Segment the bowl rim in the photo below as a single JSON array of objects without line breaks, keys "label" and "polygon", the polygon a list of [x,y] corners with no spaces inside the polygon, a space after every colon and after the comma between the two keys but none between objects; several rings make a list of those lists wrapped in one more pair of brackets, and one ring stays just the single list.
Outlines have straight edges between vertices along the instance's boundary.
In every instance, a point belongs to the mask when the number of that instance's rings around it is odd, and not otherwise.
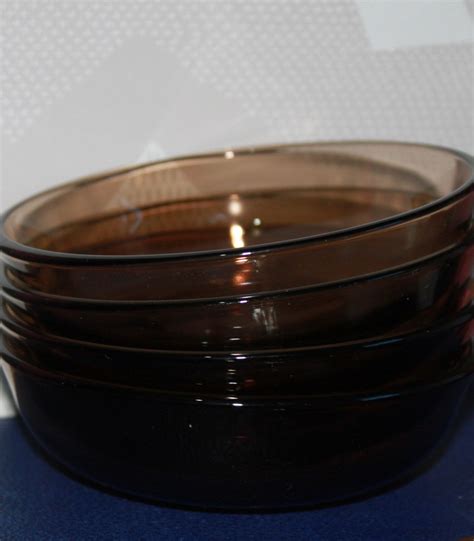
[{"label": "bowl rim", "polygon": [[[419,389],[419,381],[415,380],[407,386],[406,382],[401,388],[369,390],[305,393],[277,393],[251,394],[231,391],[226,389],[171,389],[161,385],[158,387],[145,385],[143,381],[137,380],[117,381],[109,377],[79,374],[43,366],[17,357],[14,352],[6,351],[3,346],[0,361],[20,370],[25,370],[41,377],[55,380],[60,385],[66,384],[92,386],[98,389],[105,388],[116,391],[122,390],[151,393],[164,399],[181,400],[203,403],[211,403],[216,400],[231,406],[258,404],[268,404],[272,401],[296,402],[300,404],[307,400],[360,400],[364,401],[397,396],[410,388]],[[344,349],[348,352],[352,352],[367,348],[381,349],[381,354],[388,347],[392,347],[395,343],[410,342],[422,338],[432,340],[432,331],[451,335],[455,328],[463,328],[472,322],[472,305],[469,314],[465,312],[456,318],[445,321],[440,325],[412,333],[405,334],[391,339],[380,340],[369,343],[352,342],[314,348],[305,348],[301,350],[293,350],[290,355],[284,357],[284,365],[300,362],[299,356],[323,350],[327,352]],[[248,358],[227,356],[213,357],[207,356],[206,360],[211,363],[206,369],[212,371],[242,362],[255,366],[272,364],[276,358],[281,359],[281,352],[257,352],[260,354]],[[471,359],[468,363],[454,367],[454,373],[446,374],[441,380],[425,382],[422,386],[442,385],[474,373],[474,366]],[[197,360],[188,354],[174,351],[171,355],[164,351],[166,358],[181,369],[190,363],[195,364]],[[30,350],[33,344],[52,342],[31,331],[25,335],[15,330],[9,330],[19,339],[27,343]],[[132,355],[137,352],[129,348],[121,348],[120,354]],[[110,348],[103,348],[105,359],[112,360]],[[157,352],[149,349],[139,354],[156,356]],[[93,345],[83,344],[80,349],[84,353]],[[154,364],[163,360],[155,357],[148,360]],[[56,340],[56,349],[61,347],[61,340]],[[106,369],[106,374],[113,373]],[[29,339],[28,334],[34,334]]]},{"label": "bowl rim", "polygon": [[14,334],[27,341],[52,344],[59,348],[63,346],[79,350],[83,353],[88,350],[103,352],[107,359],[107,353],[150,356],[150,362],[160,362],[160,360],[168,359],[178,363],[206,361],[221,363],[264,362],[274,358],[282,359],[286,362],[298,362],[297,357],[320,352],[334,351],[384,348],[388,345],[420,339],[423,335],[426,339],[431,338],[438,333],[449,331],[453,332],[457,328],[472,323],[474,314],[474,303],[472,302],[454,315],[448,318],[441,319],[434,324],[418,328],[407,332],[391,335],[379,335],[337,342],[286,348],[272,348],[231,350],[179,350],[148,348],[139,348],[130,346],[116,345],[86,341],[52,334],[39,333],[35,330],[3,318],[0,322],[0,341],[6,333]]},{"label": "bowl rim", "polygon": [[222,304],[238,304],[242,301],[261,301],[283,297],[302,296],[332,289],[343,289],[357,287],[363,284],[384,280],[400,275],[415,273],[437,262],[443,263],[452,256],[459,257],[474,246],[474,234],[470,234],[462,241],[455,245],[399,265],[360,275],[348,277],[343,279],[315,284],[275,290],[264,290],[252,293],[238,294],[214,297],[140,300],[101,299],[77,297],[53,294],[42,291],[29,289],[22,289],[16,286],[4,283],[0,295],[21,302],[49,304],[55,307],[68,309],[103,310],[138,310],[160,308],[197,307]]},{"label": "bowl rim", "polygon": [[[243,256],[272,251],[277,249],[327,241],[385,228],[422,216],[439,209],[473,191],[474,187],[474,157],[464,152],[446,146],[408,141],[365,139],[358,140],[325,140],[267,145],[237,147],[218,151],[182,155],[132,166],[114,169],[62,183],[24,199],[3,213],[0,218],[0,247],[1,251],[18,258],[30,261],[60,264],[71,264],[84,266],[153,263],[151,262],[191,260],[220,257]],[[400,146],[429,149],[452,155],[465,162],[471,169],[471,175],[462,185],[448,194],[424,205],[386,218],[355,226],[325,233],[261,244],[247,247],[166,253],[123,255],[110,255],[71,253],[40,249],[15,241],[6,235],[5,226],[10,216],[24,205],[38,198],[67,188],[75,189],[145,168],[169,163],[216,158],[226,159],[226,154],[231,151],[234,156],[249,156],[263,154],[276,154],[306,147],[330,146],[336,149],[345,145]]]},{"label": "bowl rim", "polygon": [[220,407],[271,408],[292,408],[305,409],[322,408],[327,411],[328,407],[344,407],[375,402],[396,400],[421,393],[435,391],[439,388],[454,384],[468,378],[469,384],[473,381],[474,374],[472,370],[465,370],[446,378],[435,381],[421,383],[417,382],[407,385],[400,389],[381,391],[354,391],[305,394],[280,394],[231,396],[227,393],[205,393],[197,391],[191,392],[157,389],[136,385],[131,385],[103,380],[91,379],[69,374],[65,375],[61,372],[55,372],[34,366],[9,353],[0,358],[0,368],[4,364],[24,373],[29,373],[42,379],[46,379],[60,386],[70,385],[76,388],[125,393],[129,392],[153,395],[154,400],[176,404],[191,404],[202,407],[216,406]]}]

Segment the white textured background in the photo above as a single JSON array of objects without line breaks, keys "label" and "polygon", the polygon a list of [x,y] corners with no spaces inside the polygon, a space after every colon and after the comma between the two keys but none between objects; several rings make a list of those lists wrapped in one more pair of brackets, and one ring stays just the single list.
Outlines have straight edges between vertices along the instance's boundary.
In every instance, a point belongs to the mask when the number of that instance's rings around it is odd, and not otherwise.
[{"label": "white textured background", "polygon": [[0,0],[1,22],[2,206],[8,206],[26,195],[59,182],[105,168],[187,152],[240,145],[299,140],[350,138],[391,138],[438,143],[474,151],[474,87],[473,32],[474,4],[472,0],[237,1],[45,0]]}]

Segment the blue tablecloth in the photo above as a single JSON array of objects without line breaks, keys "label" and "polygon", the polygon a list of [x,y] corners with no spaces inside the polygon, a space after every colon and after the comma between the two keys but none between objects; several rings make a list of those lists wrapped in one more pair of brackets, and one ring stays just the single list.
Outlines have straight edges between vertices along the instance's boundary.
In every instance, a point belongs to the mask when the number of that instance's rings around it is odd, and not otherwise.
[{"label": "blue tablecloth", "polygon": [[156,506],[126,499],[97,490],[70,478],[47,462],[28,441],[17,418],[0,419],[0,540],[42,541],[47,540],[103,540],[216,541],[250,540],[293,541],[357,541],[361,540],[392,541],[458,541],[461,537],[474,535],[474,385],[466,399],[461,417],[444,454],[430,469],[403,485],[373,497],[352,503],[308,511],[272,514],[225,514],[187,511]]}]

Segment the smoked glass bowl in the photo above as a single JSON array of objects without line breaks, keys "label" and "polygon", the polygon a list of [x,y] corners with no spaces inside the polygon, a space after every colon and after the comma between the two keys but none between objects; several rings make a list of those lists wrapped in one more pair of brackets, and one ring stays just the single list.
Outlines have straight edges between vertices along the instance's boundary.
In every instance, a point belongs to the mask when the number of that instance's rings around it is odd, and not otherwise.
[{"label": "smoked glass bowl", "polygon": [[154,349],[201,351],[299,347],[397,334],[414,331],[447,318],[453,318],[471,303],[471,273],[474,245],[464,243],[441,254],[388,271],[351,279],[332,285],[327,284],[282,291],[214,299],[169,300],[157,301],[106,301],[59,297],[35,292],[26,292],[11,286],[5,287],[1,300],[3,317],[21,327],[31,328],[51,337],[67,338],[104,345]]},{"label": "smoked glass bowl", "polygon": [[103,486],[159,502],[212,509],[282,509],[339,501],[378,489],[428,463],[450,426],[474,371],[472,302],[473,244],[472,220],[474,199],[472,158],[457,151],[425,145],[384,142],[345,142],[292,145],[226,152],[176,159],[122,170],[71,183],[33,197],[4,214],[0,227],[1,361],[22,418],[37,441],[53,458],[80,476]]},{"label": "smoked glass bowl", "polygon": [[470,381],[473,368],[472,341],[472,313],[466,312],[454,321],[388,340],[369,340],[312,348],[203,355],[183,352],[164,352],[104,347],[51,339],[5,324],[1,343],[4,367],[22,417],[37,440],[52,457],[79,476],[109,488],[159,502],[212,509],[254,510],[283,509],[332,502],[373,491],[416,470],[430,459],[449,428]]},{"label": "smoked glass bowl", "polygon": [[98,176],[50,190],[15,207],[3,219],[1,243],[3,250],[3,282],[25,290],[65,297],[101,300],[171,300],[251,295],[330,283],[395,268],[442,252],[463,242],[470,233],[473,200],[472,165],[468,156],[452,151],[424,145],[362,142],[296,145],[237,151],[172,160]]}]

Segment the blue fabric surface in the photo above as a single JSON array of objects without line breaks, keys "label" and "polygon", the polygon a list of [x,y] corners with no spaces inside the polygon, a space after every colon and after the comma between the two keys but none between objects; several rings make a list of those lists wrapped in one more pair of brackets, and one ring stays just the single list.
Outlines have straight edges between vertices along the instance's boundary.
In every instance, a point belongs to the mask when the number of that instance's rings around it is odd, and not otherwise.
[{"label": "blue fabric surface", "polygon": [[474,389],[472,386],[458,425],[444,454],[429,470],[401,486],[373,497],[352,503],[317,510],[272,514],[223,514],[187,511],[160,507],[126,499],[100,491],[70,478],[47,462],[30,444],[17,419],[0,419],[0,537],[1,541],[86,540],[104,539],[115,540],[231,541],[235,540],[310,541],[372,540],[383,541],[455,541],[464,536],[474,535]]}]

